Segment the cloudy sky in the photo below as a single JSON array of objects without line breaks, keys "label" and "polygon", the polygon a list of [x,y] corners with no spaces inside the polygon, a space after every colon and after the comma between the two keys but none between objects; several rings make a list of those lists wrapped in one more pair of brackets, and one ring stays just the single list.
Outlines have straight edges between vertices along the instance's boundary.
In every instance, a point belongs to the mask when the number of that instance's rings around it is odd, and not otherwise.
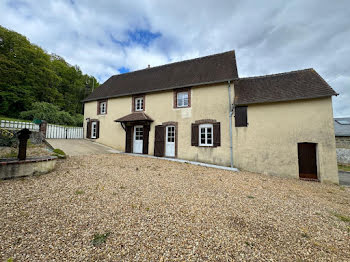
[{"label": "cloudy sky", "polygon": [[24,35],[32,42],[39,45],[47,51],[62,56],[70,63],[79,65],[83,72],[93,75],[102,82],[112,75],[144,68],[149,64],[153,66],[235,49],[240,77],[267,74],[309,68],[316,69],[340,95],[333,99],[334,116],[350,116],[350,0],[271,0],[267,1],[231,0],[224,1],[188,0],[165,1],[143,0],[134,1],[98,0],[0,0],[0,24]]}]

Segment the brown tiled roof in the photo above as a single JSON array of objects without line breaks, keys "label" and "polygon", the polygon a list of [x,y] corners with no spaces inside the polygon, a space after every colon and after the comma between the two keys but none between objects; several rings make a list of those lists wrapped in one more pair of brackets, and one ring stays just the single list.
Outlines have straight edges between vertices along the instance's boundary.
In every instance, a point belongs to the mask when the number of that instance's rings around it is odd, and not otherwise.
[{"label": "brown tiled roof", "polygon": [[233,51],[217,54],[189,60],[173,63],[132,72],[113,76],[92,92],[84,101],[90,101],[107,98],[164,90],[217,82],[221,82],[234,79],[238,77],[235,54],[234,50]]},{"label": "brown tiled roof", "polygon": [[153,119],[151,118],[143,112],[135,112],[130,114],[115,120],[115,122],[127,122],[142,121],[146,121],[153,122]]},{"label": "brown tiled roof", "polygon": [[244,105],[258,103],[262,103],[294,100],[314,98],[332,96],[337,94],[319,74],[313,69],[307,69],[303,70],[295,71],[285,73],[270,75],[256,77],[242,78],[234,80],[234,84],[235,96],[234,101],[235,105]]}]

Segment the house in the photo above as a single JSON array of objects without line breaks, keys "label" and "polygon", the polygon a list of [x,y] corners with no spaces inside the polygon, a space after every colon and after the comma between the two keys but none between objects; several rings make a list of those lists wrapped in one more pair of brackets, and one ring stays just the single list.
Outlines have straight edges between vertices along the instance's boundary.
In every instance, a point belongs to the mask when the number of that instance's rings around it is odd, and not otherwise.
[{"label": "house", "polygon": [[297,178],[318,180],[324,182],[338,183],[332,107],[332,96],[337,95],[315,70],[309,69],[279,74],[239,79],[236,64],[235,51],[227,52],[112,76],[84,100],[84,125],[86,138],[93,139],[98,142],[126,152],[184,159],[228,166],[234,166],[242,170]]},{"label": "house", "polygon": [[348,118],[334,118],[334,127],[335,131],[336,147],[339,148],[349,148],[350,150],[350,117]]}]

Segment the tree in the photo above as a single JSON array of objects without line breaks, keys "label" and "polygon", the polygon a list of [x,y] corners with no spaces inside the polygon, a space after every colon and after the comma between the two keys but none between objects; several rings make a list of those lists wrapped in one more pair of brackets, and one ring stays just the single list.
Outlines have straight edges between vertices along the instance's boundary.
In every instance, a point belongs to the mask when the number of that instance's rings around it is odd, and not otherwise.
[{"label": "tree", "polygon": [[0,110],[0,114],[11,117],[16,117],[20,112],[35,110],[31,107],[37,102],[42,102],[49,103],[57,107],[54,111],[63,111],[60,116],[56,118],[52,118],[51,123],[59,123],[52,120],[68,123],[72,120],[74,123],[81,122],[82,117],[78,116],[83,112],[83,105],[81,101],[92,91],[92,82],[96,88],[99,85],[95,78],[82,73],[79,67],[70,65],[61,57],[55,54],[48,54],[43,49],[36,45],[30,43],[27,38],[17,33],[0,26]]}]

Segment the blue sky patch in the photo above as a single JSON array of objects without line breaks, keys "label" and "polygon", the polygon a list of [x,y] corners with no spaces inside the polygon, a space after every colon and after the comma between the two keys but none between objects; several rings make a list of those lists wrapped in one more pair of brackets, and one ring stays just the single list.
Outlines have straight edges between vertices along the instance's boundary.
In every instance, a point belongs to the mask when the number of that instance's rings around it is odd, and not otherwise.
[{"label": "blue sky patch", "polygon": [[148,46],[150,43],[151,42],[157,38],[158,38],[162,35],[159,33],[153,33],[147,30],[135,30],[133,31],[128,31],[128,35],[129,39],[133,42],[144,46]]},{"label": "blue sky patch", "polygon": [[121,67],[122,68],[118,68],[118,70],[120,73],[121,74],[130,72],[130,69],[129,68]]},{"label": "blue sky patch", "polygon": [[149,46],[150,43],[157,38],[161,37],[161,33],[152,33],[151,31],[147,30],[141,30],[137,29],[132,31],[131,30],[127,31],[127,33],[128,39],[125,41],[121,41],[116,38],[111,34],[109,34],[111,39],[113,43],[123,46],[129,46],[133,43],[145,47]]}]

